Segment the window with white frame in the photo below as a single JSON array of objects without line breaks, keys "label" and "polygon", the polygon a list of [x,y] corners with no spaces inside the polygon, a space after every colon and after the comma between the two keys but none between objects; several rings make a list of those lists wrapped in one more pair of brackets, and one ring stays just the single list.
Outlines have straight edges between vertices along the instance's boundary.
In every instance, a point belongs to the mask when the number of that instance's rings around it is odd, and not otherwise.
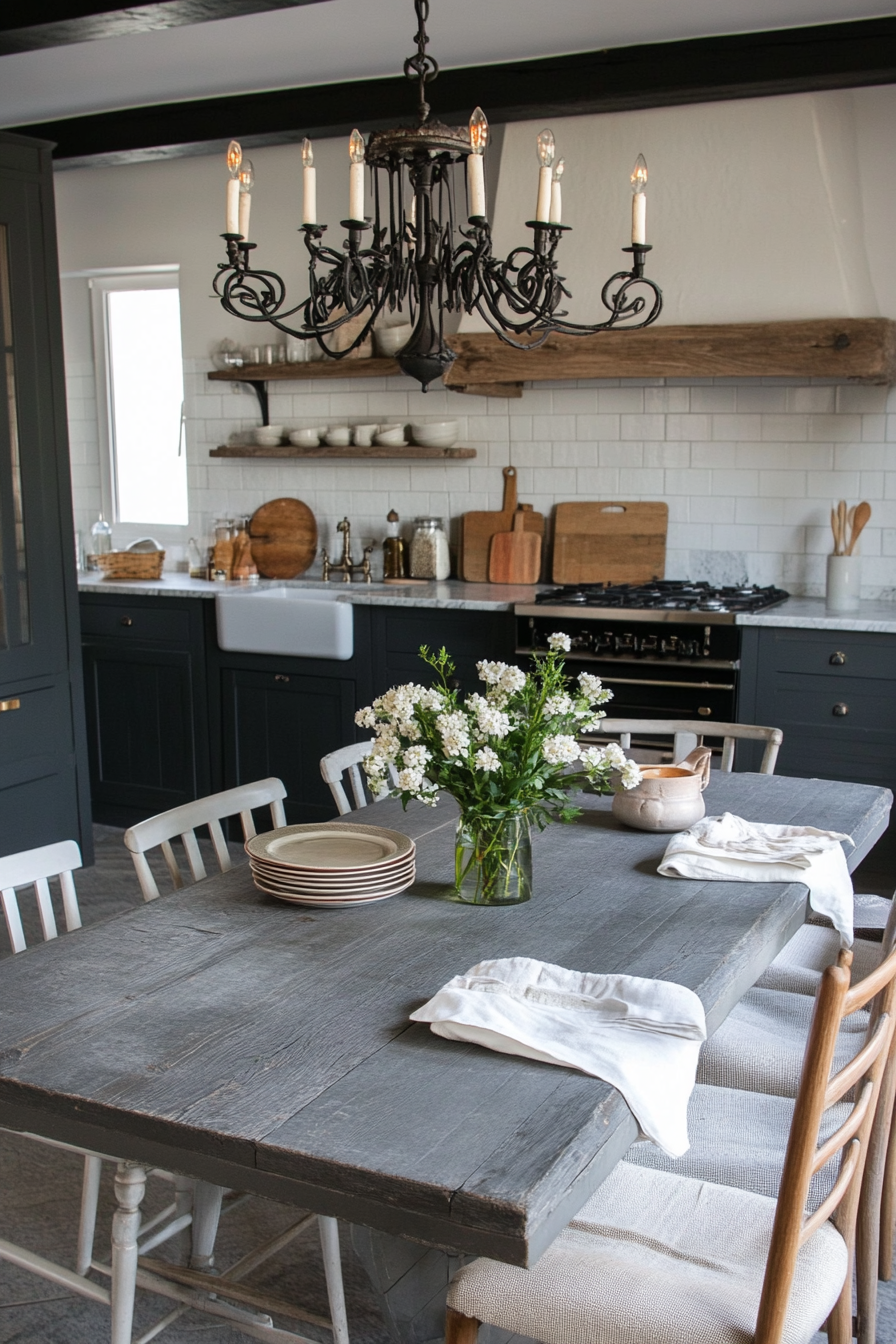
[{"label": "window with white frame", "polygon": [[184,425],[184,391],[178,278],[176,270],[152,270],[91,276],[94,339],[99,397],[99,415],[104,473],[103,490],[105,512],[114,522],[176,526],[188,524],[187,476]]}]

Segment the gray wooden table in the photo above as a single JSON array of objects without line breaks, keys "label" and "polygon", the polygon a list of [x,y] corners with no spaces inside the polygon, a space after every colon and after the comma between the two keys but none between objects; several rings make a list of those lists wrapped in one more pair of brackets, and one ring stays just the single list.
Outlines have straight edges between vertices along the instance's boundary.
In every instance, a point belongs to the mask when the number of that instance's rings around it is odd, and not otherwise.
[{"label": "gray wooden table", "polygon": [[[322,912],[281,904],[257,892],[245,867],[12,958],[0,966],[0,1125],[37,1132],[346,1219],[396,1338],[416,1344],[440,1336],[445,1287],[457,1254],[482,1254],[522,1266],[535,1261],[637,1137],[632,1115],[616,1090],[592,1077],[438,1038],[407,1016],[451,977],[487,957],[525,955],[588,971],[619,972],[675,980],[699,994],[713,1031],[806,916],[806,888],[800,884],[705,883],[658,878],[665,837],[622,829],[612,816],[608,799],[585,797],[585,814],[574,826],[554,826],[534,838],[535,898],[523,907],[470,908],[438,898],[451,874],[455,809],[449,799],[435,811],[386,801],[358,818],[401,829],[418,840],[418,880],[411,892],[367,908]],[[849,861],[854,867],[885,829],[893,795],[881,788],[775,776],[714,774],[706,797],[708,813],[730,810],[752,820],[820,826],[850,833],[857,842]]]}]

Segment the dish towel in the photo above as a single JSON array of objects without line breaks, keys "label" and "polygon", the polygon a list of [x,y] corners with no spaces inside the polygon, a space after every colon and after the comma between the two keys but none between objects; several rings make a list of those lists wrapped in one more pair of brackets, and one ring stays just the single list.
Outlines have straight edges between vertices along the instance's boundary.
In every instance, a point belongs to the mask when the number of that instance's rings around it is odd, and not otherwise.
[{"label": "dish towel", "polygon": [[853,889],[841,840],[855,846],[850,835],[812,828],[749,822],[728,812],[721,816],[706,817],[670,840],[658,870],[661,875],[684,878],[735,881],[803,882],[809,889],[809,903],[815,912],[830,919],[846,948],[853,944]]},{"label": "dish towel", "polygon": [[706,1036],[704,1008],[696,993],[676,983],[628,976],[581,973],[522,956],[482,962],[448,982],[428,1003],[410,1015],[412,1020],[429,1022],[433,1032],[449,1039],[471,1042],[505,1053],[579,1070],[610,1083],[622,1093],[643,1133],[673,1158],[688,1150],[687,1105],[694,1086],[700,1046]]}]

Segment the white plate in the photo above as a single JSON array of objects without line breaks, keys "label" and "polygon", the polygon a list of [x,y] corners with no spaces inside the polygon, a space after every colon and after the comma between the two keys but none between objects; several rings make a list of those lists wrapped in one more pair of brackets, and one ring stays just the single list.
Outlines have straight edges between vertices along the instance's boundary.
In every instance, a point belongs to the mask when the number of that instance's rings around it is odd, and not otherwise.
[{"label": "white plate", "polygon": [[250,862],[253,867],[277,876],[307,878],[319,881],[353,880],[357,878],[372,878],[401,869],[415,862],[416,854],[415,849],[406,854],[394,855],[384,861],[347,868],[329,868],[309,867],[250,856]]},{"label": "white plate", "polygon": [[[255,886],[263,892],[288,903],[317,908],[329,908],[334,909],[351,908],[379,902],[385,900],[398,893],[398,891],[387,891],[361,898],[351,897],[339,900],[333,899],[328,900],[297,894],[289,894],[274,890],[255,879]],[[409,880],[403,887],[399,887],[399,892],[412,884]]]},{"label": "white plate", "polygon": [[341,899],[350,895],[359,898],[378,891],[391,891],[415,879],[415,869],[410,869],[390,880],[377,883],[360,885],[352,882],[348,882],[329,888],[324,888],[299,882],[283,881],[258,872],[253,872],[253,879],[280,891],[301,893],[322,899]]},{"label": "white plate", "polygon": [[246,842],[245,849],[250,856],[286,867],[312,872],[350,872],[359,868],[367,869],[413,853],[414,841],[401,833],[374,826],[335,822],[321,825],[306,824],[290,826],[256,836]]}]

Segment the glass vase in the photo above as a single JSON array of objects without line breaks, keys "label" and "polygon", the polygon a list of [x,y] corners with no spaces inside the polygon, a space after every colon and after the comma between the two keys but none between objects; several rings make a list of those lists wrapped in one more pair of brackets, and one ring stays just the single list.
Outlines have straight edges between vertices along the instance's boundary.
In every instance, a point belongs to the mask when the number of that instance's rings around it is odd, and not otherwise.
[{"label": "glass vase", "polygon": [[528,901],[532,893],[532,865],[529,821],[526,811],[498,817],[460,817],[456,833],[454,900],[479,905],[509,905]]}]

